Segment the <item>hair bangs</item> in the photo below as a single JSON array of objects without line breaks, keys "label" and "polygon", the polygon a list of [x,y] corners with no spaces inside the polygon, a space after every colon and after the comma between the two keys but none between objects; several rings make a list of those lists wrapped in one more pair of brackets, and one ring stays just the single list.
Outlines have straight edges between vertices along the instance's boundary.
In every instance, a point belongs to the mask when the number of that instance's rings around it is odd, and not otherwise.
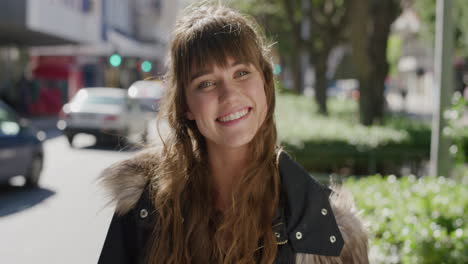
[{"label": "hair bangs", "polygon": [[259,60],[259,50],[258,43],[255,42],[255,33],[249,28],[244,27],[238,23],[231,23],[224,21],[220,21],[213,19],[213,20],[197,25],[198,29],[193,32],[187,39],[184,49],[183,64],[189,66],[189,70],[185,71],[183,76],[181,76],[184,81],[185,85],[189,84],[193,76],[196,72],[209,70],[214,66],[225,68],[227,65],[228,58],[232,58],[237,62],[248,63],[252,63],[255,67],[259,68],[258,62]]}]

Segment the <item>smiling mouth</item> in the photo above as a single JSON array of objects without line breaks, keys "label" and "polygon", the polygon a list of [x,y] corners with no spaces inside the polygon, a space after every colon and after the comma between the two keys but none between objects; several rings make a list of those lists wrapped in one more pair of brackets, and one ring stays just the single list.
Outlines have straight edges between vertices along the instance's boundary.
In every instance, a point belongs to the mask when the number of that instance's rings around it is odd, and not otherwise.
[{"label": "smiling mouth", "polygon": [[243,118],[250,112],[251,108],[249,107],[250,108],[245,108],[241,110],[231,114],[215,119],[219,122],[224,123],[226,123],[231,122],[239,120]]}]

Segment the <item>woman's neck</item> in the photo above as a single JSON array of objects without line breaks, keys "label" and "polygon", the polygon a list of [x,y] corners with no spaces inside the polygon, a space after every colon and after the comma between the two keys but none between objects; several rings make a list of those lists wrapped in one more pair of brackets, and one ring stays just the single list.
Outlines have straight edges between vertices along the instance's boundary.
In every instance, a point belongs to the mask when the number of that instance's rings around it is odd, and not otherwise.
[{"label": "woman's neck", "polygon": [[230,148],[209,148],[208,151],[209,168],[213,180],[215,196],[215,202],[216,208],[222,211],[230,206],[231,202],[232,189],[236,178],[238,178],[246,166],[248,149],[246,147],[234,148],[236,149]]}]

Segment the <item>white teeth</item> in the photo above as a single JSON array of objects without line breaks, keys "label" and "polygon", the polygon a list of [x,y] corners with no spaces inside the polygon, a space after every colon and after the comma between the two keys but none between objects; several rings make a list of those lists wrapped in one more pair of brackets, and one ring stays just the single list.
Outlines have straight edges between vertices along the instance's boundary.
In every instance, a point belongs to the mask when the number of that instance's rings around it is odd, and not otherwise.
[{"label": "white teeth", "polygon": [[219,118],[219,121],[224,122],[226,122],[238,119],[244,116],[249,112],[247,111],[249,110],[245,109],[244,110],[231,114],[222,118]]}]

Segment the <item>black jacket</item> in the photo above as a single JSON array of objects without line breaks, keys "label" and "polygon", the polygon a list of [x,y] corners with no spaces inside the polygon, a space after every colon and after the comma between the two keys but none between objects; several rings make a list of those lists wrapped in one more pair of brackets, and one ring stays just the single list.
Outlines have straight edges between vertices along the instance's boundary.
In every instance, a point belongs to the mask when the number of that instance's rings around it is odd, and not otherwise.
[{"label": "black jacket", "polygon": [[[367,263],[367,238],[365,230],[355,213],[351,201],[346,201],[347,197],[343,194],[334,194],[330,200],[331,190],[321,184],[313,178],[286,154],[281,154],[279,164],[281,178],[282,202],[272,223],[272,228],[277,238],[278,252],[276,264],[296,263],[296,259],[302,263]],[[112,263],[117,264],[143,263],[143,257],[146,244],[153,229],[152,225],[155,211],[150,200],[145,178],[137,181],[127,180],[121,181],[126,177],[143,177],[145,165],[154,153],[149,152],[115,165],[104,171],[103,179],[113,192],[117,203],[117,213],[113,216],[99,260],[100,264]],[[132,194],[131,190],[138,190],[136,194]]]}]

